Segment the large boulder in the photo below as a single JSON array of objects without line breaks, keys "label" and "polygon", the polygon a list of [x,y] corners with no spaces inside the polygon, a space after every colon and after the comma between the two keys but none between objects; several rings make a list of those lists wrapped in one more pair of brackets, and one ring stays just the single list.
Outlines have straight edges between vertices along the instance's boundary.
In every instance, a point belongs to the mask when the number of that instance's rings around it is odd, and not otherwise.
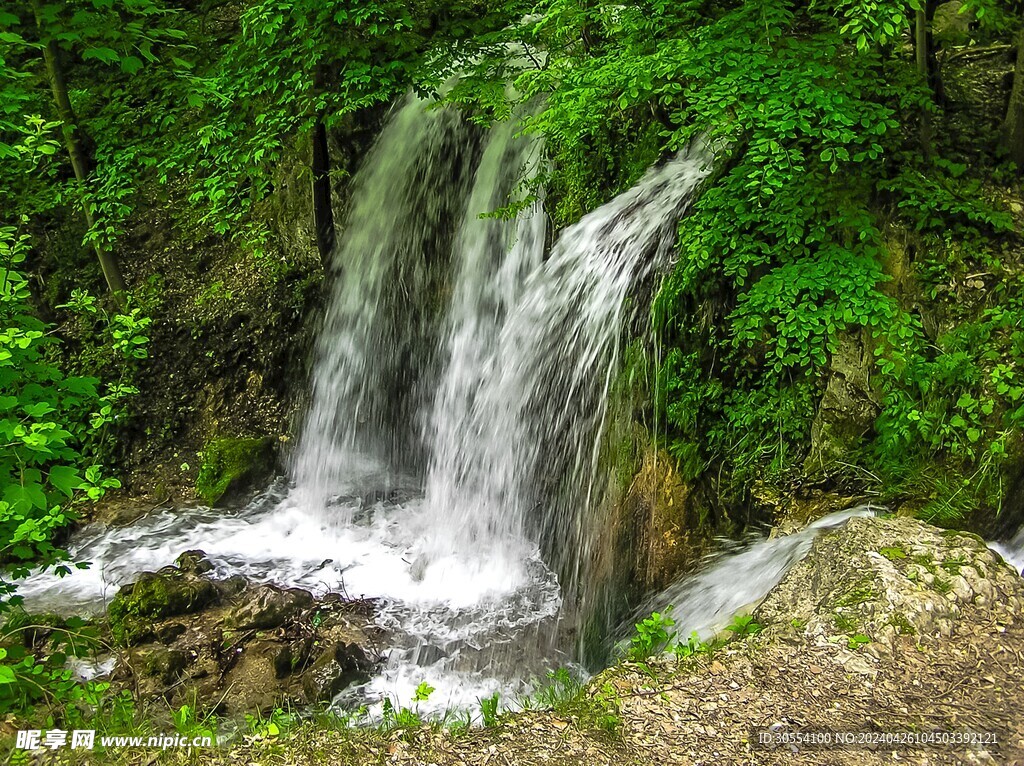
[{"label": "large boulder", "polygon": [[979,538],[966,533],[942,530],[911,518],[864,518],[852,518],[844,528],[817,538],[806,558],[794,566],[758,607],[754,618],[771,632],[790,633],[795,627],[803,640],[850,645],[851,650],[862,646],[875,657],[890,653],[895,643],[906,639],[920,645],[954,635],[967,611],[998,606],[1009,620],[1019,619],[1024,605],[1024,580]]}]

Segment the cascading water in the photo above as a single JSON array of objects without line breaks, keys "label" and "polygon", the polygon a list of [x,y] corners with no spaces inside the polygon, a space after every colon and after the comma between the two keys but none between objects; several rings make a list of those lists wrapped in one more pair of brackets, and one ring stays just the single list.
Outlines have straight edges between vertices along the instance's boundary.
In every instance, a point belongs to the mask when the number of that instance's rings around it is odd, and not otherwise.
[{"label": "cascading water", "polygon": [[543,263],[547,219],[538,200],[512,220],[474,215],[504,207],[522,184],[535,176],[540,157],[540,141],[514,135],[519,123],[511,120],[494,127],[479,165],[466,217],[457,238],[453,296],[448,316],[446,347],[447,365],[423,431],[431,456],[425,486],[425,505],[431,522],[421,561],[447,556],[476,556],[483,565],[507,570],[514,576],[531,554],[516,514],[510,512],[493,473],[480,471],[479,455],[493,449],[490,416],[480,405],[487,386],[510,360],[501,354],[500,339],[512,319],[528,276]]},{"label": "cascading water", "polygon": [[[695,631],[703,641],[725,629],[733,616],[764,598],[792,567],[807,555],[815,538],[824,532],[842,527],[850,518],[873,515],[876,510],[869,506],[860,506],[829,514],[795,533],[772,538],[762,538],[743,544],[731,544],[713,555],[696,574],[683,577],[661,592],[647,599],[634,615],[639,620],[655,611],[663,613],[670,609],[678,639],[685,640]],[[633,624],[626,624],[620,632],[628,635]]]},{"label": "cascading water", "polygon": [[421,680],[439,689],[422,712],[465,704],[498,690],[518,689],[529,675],[572,658],[560,627],[577,619],[590,542],[587,517],[593,498],[608,388],[617,368],[632,292],[666,263],[674,243],[676,222],[709,167],[709,155],[693,149],[651,170],[636,186],[564,231],[545,260],[545,218],[538,202],[511,218],[480,216],[502,206],[538,168],[540,145],[518,134],[513,120],[482,135],[445,109],[430,109],[412,96],[396,111],[357,176],[333,266],[334,288],[318,345],[310,408],[290,469],[291,485],[279,484],[244,508],[232,511],[180,509],[152,513],[127,529],[86,528],[71,549],[94,567],[59,583],[45,574],[26,584],[23,593],[37,604],[70,608],[95,605],[140,571],[158,569],[186,549],[203,549],[222,575],[241,573],[254,579],[379,599],[378,620],[392,632],[394,645],[380,674],[356,693],[371,701],[389,695],[406,705]]},{"label": "cascading water", "polygon": [[1001,555],[1011,566],[1024,575],[1024,527],[1021,527],[1013,538],[1002,542],[994,542],[988,546]]},{"label": "cascading water", "polygon": [[[467,551],[486,543],[489,550],[516,537],[541,543],[545,559],[560,576],[564,593],[575,593],[580,563],[588,557],[585,512],[590,504],[608,390],[619,363],[619,344],[629,312],[627,297],[636,285],[665,264],[676,238],[676,223],[686,203],[710,167],[710,155],[694,149],[649,172],[636,186],[563,232],[545,261],[528,274],[522,287],[504,294],[520,296],[500,305],[505,317],[483,356],[484,365],[466,380],[466,367],[452,366],[457,393],[450,401],[443,387],[433,417],[438,436],[426,497],[441,547]],[[500,273],[506,276],[526,274],[514,249]],[[472,355],[483,349],[478,340],[470,342]],[[537,242],[539,226],[532,237],[521,241]],[[476,317],[463,330],[472,331]]]},{"label": "cascading water", "polygon": [[295,503],[313,509],[332,507],[332,520],[341,525],[351,522],[352,505],[337,500],[371,486],[380,489],[402,483],[394,472],[410,469],[410,454],[415,451],[407,424],[417,411],[425,382],[414,375],[430,365],[422,352],[432,347],[431,324],[422,304],[409,301],[410,294],[423,292],[433,274],[443,274],[450,254],[451,228],[464,213],[466,197],[470,190],[474,138],[465,123],[449,110],[427,110],[424,102],[410,95],[383,131],[355,179],[351,195],[353,203],[333,259],[333,289],[316,352],[318,359],[312,380],[312,401],[293,461]]}]

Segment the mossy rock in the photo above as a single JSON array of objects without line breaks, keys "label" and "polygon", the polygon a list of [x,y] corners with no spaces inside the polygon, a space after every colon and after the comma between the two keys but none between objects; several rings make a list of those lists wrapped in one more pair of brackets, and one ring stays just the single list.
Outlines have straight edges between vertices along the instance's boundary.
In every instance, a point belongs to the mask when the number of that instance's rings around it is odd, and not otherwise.
[{"label": "mossy rock", "polygon": [[120,645],[135,645],[153,637],[155,620],[200,610],[217,599],[218,593],[211,581],[180,572],[166,573],[143,573],[135,583],[123,586],[107,608],[112,637]]},{"label": "mossy rock", "polygon": [[209,442],[203,452],[203,462],[196,481],[196,493],[201,500],[211,506],[228,496],[248,489],[251,485],[268,477],[274,469],[275,460],[274,439],[270,437],[253,438],[218,438]]}]

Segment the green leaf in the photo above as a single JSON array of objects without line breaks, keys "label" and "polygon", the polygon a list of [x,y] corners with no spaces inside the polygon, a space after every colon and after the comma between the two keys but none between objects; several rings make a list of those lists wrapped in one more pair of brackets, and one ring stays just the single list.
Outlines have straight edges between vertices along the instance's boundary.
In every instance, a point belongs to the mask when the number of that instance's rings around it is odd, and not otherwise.
[{"label": "green leaf", "polygon": [[108,64],[118,62],[121,57],[115,50],[105,47],[99,47],[97,48],[88,48],[83,51],[82,56],[83,60],[95,59]]},{"label": "green leaf", "polygon": [[120,63],[122,71],[128,74],[134,74],[143,68],[143,61],[136,56],[130,55],[122,58]]},{"label": "green leaf", "polygon": [[30,417],[38,419],[56,411],[56,408],[45,402],[39,402],[31,405],[27,405],[22,408],[23,412]]},{"label": "green leaf", "polygon": [[10,504],[13,508],[25,511],[33,507],[46,511],[48,505],[45,494],[39,484],[27,484],[23,486],[18,484],[8,484],[4,489],[4,501]]},{"label": "green leaf", "polygon": [[69,497],[71,497],[76,489],[82,484],[82,479],[75,468],[67,466],[55,466],[50,469],[48,477],[51,485]]}]

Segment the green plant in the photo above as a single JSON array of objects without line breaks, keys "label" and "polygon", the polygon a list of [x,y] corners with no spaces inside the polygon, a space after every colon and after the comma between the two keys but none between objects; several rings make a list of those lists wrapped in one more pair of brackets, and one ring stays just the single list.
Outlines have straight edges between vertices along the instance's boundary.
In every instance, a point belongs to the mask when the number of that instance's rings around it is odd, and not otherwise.
[{"label": "green plant", "polygon": [[[908,28],[909,6],[895,2],[783,5],[755,2],[622,4],[553,0],[533,17],[479,43],[479,57],[445,98],[484,122],[509,117],[517,104],[504,83],[513,71],[520,102],[543,95],[546,106],[526,121],[526,130],[543,134],[551,166],[545,180],[554,220],[564,226],[632,183],[654,159],[701,140],[717,149],[715,170],[680,222],[677,260],[651,306],[656,339],[654,417],[685,479],[714,481],[725,500],[742,500],[754,482],[781,488],[806,469],[813,419],[842,341],[856,340],[876,359],[870,386],[883,397],[875,427],[835,436],[814,468],[862,484],[868,478],[887,494],[929,498],[921,515],[941,523],[958,523],[979,507],[1000,507],[1002,460],[1021,423],[1021,385],[1009,360],[1020,351],[1020,330],[1001,321],[1021,313],[1018,270],[997,255],[997,246],[1016,237],[1016,224],[982,174],[919,143],[918,125],[938,112],[922,72],[893,46]],[[995,297],[983,321],[961,324],[947,337],[928,338],[913,305],[886,284],[903,256],[892,228],[905,232],[938,298],[942,279],[985,280]],[[544,48],[545,66],[519,71],[503,62],[499,42]],[[999,16],[999,4],[986,2],[988,26]],[[978,257],[962,259],[968,272],[954,268],[959,249]]]},{"label": "green plant", "polygon": [[837,611],[832,614],[834,624],[839,631],[845,633],[854,631],[857,627],[857,621],[852,617],[841,612]]},{"label": "green plant", "polygon": [[[0,388],[0,431],[7,445],[0,455],[0,562],[8,567],[6,575],[0,577],[0,599],[14,591],[6,577],[17,578],[26,574],[29,563],[48,565],[66,558],[51,542],[53,535],[75,517],[73,504],[84,492],[91,499],[99,497],[107,488],[119,486],[116,480],[103,477],[101,466],[87,463],[86,449],[97,439],[96,408],[103,409],[96,378],[67,376],[53,357],[55,342],[46,325],[31,315],[27,280],[11,267],[24,260],[29,240],[14,227],[0,227],[0,258],[7,265],[0,269]],[[70,572],[66,565],[59,564],[58,573]]]},{"label": "green plant", "polygon": [[635,634],[631,637],[628,654],[629,658],[636,661],[640,661],[665,650],[676,634],[670,630],[675,624],[673,619],[667,614],[655,612],[648,617],[635,624]]},{"label": "green plant", "polygon": [[245,719],[250,732],[258,738],[275,738],[295,726],[299,719],[295,713],[281,708],[276,708],[267,716],[246,714]]},{"label": "green plant", "polygon": [[431,695],[436,689],[428,684],[425,680],[417,686],[413,698],[413,702],[418,702],[427,701]]},{"label": "green plant", "polygon": [[608,683],[600,689],[592,689],[585,684],[579,675],[568,668],[562,667],[547,673],[545,681],[528,697],[521,702],[524,709],[538,709],[549,710],[561,717],[574,720],[582,728],[595,730],[611,736],[617,736],[621,723],[617,698],[614,688]]},{"label": "green plant", "polygon": [[745,637],[757,634],[763,628],[758,623],[754,621],[752,615],[736,615],[726,629],[730,631],[735,637]]},{"label": "green plant", "polygon": [[417,728],[423,725],[423,721],[417,712],[409,708],[395,705],[390,698],[385,698],[382,703],[382,726],[386,729],[400,729]]},{"label": "green plant", "polygon": [[175,729],[178,733],[188,737],[210,737],[215,743],[217,736],[217,719],[211,712],[201,716],[193,705],[185,704],[171,711],[171,719]]},{"label": "green plant", "polygon": [[863,645],[867,644],[871,642],[871,638],[867,635],[858,633],[849,637],[847,643],[849,649],[856,649]]},{"label": "green plant", "polygon": [[679,657],[689,657],[698,654],[706,654],[711,652],[714,648],[713,642],[706,642],[701,640],[698,633],[694,630],[685,643],[681,642],[676,643],[673,647],[673,652]]},{"label": "green plant", "polygon": [[884,547],[880,548],[879,553],[890,561],[894,561],[907,558],[906,552],[900,546],[895,546],[893,547]]},{"label": "green plant", "polygon": [[480,705],[482,720],[485,727],[492,727],[497,725],[499,713],[500,695],[496,692],[489,697],[481,698]]}]

